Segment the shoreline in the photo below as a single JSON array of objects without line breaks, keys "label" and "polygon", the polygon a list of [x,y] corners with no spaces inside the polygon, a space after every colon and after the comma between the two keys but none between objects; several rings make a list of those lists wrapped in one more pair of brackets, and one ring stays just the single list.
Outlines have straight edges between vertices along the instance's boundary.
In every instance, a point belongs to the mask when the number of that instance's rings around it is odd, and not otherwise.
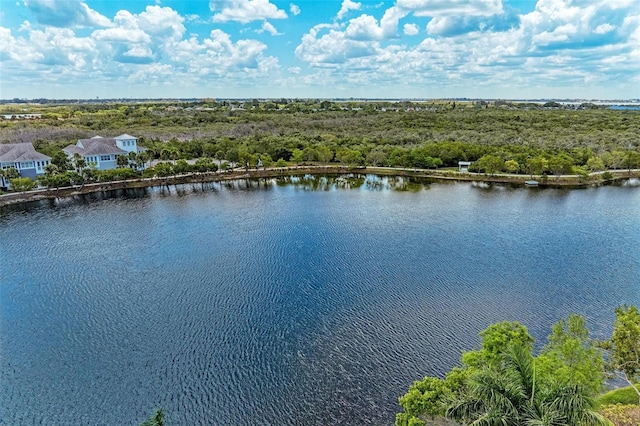
[{"label": "shoreline", "polygon": [[[477,182],[525,186],[525,182],[532,178],[528,175],[502,174],[489,175],[472,173],[463,173],[449,170],[377,167],[373,166],[363,167],[332,166],[307,166],[223,172],[195,173],[159,178],[144,178],[107,182],[91,183],[56,189],[48,188],[38,189],[21,193],[11,193],[0,195],[0,207],[50,199],[66,198],[81,195],[115,190],[166,186],[195,183],[217,182],[240,179],[273,178],[296,175],[314,174],[312,175],[330,174],[339,175],[356,173],[361,174],[373,174],[387,176],[412,177],[446,181]],[[604,185],[631,178],[640,178],[640,170],[620,170],[608,171],[614,178],[606,180],[602,178],[603,172],[591,173],[588,179],[575,175],[552,176],[545,179],[540,176],[533,176],[538,182],[538,188],[563,188],[576,189]]]}]

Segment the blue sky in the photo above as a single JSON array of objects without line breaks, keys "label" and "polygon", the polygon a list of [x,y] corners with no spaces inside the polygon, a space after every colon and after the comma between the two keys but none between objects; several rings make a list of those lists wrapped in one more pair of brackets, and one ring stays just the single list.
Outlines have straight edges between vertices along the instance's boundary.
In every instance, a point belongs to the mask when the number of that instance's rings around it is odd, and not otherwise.
[{"label": "blue sky", "polygon": [[0,0],[0,98],[132,98],[143,97],[282,98],[430,98],[453,97],[522,99],[531,98],[640,99],[640,0],[393,0],[371,1],[339,0],[182,0]]}]

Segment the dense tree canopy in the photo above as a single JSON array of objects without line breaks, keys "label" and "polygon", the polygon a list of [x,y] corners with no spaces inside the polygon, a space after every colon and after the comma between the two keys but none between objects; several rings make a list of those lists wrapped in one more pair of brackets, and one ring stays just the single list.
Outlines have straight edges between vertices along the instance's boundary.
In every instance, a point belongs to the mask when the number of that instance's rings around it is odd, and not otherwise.
[{"label": "dense tree canopy", "polygon": [[[282,160],[296,164],[335,162],[350,165],[370,165],[421,168],[456,167],[458,161],[473,161],[472,170],[490,175],[499,172],[558,175],[610,169],[630,169],[640,167],[640,114],[636,111],[616,111],[588,105],[563,108],[533,104],[517,104],[506,102],[457,102],[455,109],[450,101],[402,102],[340,102],[305,100],[250,101],[204,101],[181,102],[48,104],[30,106],[28,112],[42,113],[44,119],[31,121],[0,121],[0,142],[33,142],[36,149],[54,158],[53,163],[63,170],[69,169],[59,149],[80,139],[98,134],[106,136],[127,133],[139,136],[139,143],[148,149],[146,160],[172,161],[206,157],[254,167],[258,157],[275,162]],[[14,107],[5,104],[4,108],[9,114]]]}]

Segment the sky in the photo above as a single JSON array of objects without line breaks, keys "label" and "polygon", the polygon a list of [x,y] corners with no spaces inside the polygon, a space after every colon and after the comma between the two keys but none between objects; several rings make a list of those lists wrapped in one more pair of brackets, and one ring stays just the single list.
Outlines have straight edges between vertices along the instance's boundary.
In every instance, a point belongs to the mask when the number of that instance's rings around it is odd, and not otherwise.
[{"label": "sky", "polygon": [[598,99],[640,99],[640,0],[285,0],[0,0],[0,99],[69,98],[389,98]]}]

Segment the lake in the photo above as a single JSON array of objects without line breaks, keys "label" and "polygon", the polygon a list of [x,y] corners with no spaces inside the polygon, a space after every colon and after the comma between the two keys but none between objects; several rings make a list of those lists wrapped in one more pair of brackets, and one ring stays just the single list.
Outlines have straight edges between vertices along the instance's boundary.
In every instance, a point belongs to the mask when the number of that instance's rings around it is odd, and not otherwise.
[{"label": "lake", "polygon": [[541,347],[553,323],[573,312],[583,314],[593,335],[604,339],[612,329],[613,309],[623,303],[640,305],[640,181],[632,180],[620,185],[576,190],[515,188],[466,183],[419,183],[401,179],[357,176],[350,178],[315,177],[187,185],[138,190],[4,208],[0,218],[0,424],[137,425],[161,406],[170,425],[284,425],[393,424],[398,400],[412,382],[426,375],[442,375],[457,364],[461,352],[478,346],[478,332],[494,322],[509,320],[524,322]]}]

